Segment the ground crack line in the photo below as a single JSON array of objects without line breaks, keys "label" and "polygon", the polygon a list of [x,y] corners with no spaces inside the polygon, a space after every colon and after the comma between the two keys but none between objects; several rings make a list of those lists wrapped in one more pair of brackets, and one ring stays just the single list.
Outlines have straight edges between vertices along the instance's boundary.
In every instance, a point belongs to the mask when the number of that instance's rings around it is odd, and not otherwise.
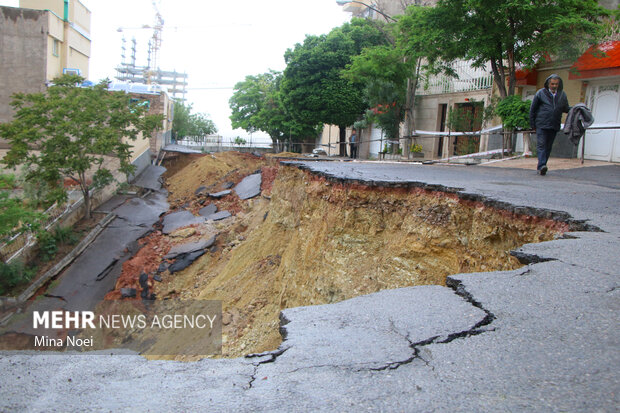
[{"label": "ground crack line", "polygon": [[253,388],[253,384],[257,377],[259,367],[264,364],[272,363],[276,361],[278,357],[285,353],[290,347],[282,347],[277,350],[261,353],[253,354],[249,354],[244,357],[248,359],[269,356],[269,358],[265,360],[260,360],[254,363],[254,369],[247,386],[243,389],[248,390]]},{"label": "ground crack line", "polygon": [[[408,335],[405,335],[398,331],[391,321],[392,330],[407,340],[414,352],[412,356],[406,360],[398,362],[393,362],[379,368],[372,368],[368,370],[379,371],[390,369],[396,369],[403,365],[408,364],[417,359],[422,360],[427,366],[434,370],[429,361],[423,358],[420,354],[420,348],[432,344],[445,344],[455,340],[481,334],[486,332],[493,331],[493,329],[487,328],[482,328],[491,324],[496,318],[490,311],[483,307],[481,303],[474,299],[472,295],[466,291],[461,281],[448,277],[446,285],[454,290],[456,294],[463,298],[472,305],[484,311],[485,317],[468,330],[450,334],[447,337],[440,340],[440,336],[436,336],[414,343],[412,343]],[[527,270],[522,274],[527,274]]]}]

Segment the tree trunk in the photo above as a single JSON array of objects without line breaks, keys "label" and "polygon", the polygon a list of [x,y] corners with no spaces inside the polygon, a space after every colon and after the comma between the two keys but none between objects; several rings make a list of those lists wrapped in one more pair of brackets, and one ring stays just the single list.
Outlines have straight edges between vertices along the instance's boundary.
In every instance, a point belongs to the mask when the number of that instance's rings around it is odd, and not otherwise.
[{"label": "tree trunk", "polygon": [[346,143],[346,126],[342,125],[339,125],[339,134],[340,152],[340,156],[347,156]]},{"label": "tree trunk", "polygon": [[421,58],[417,58],[415,78],[411,79],[410,77],[407,81],[407,86],[406,105],[405,118],[406,132],[407,136],[411,136],[415,130],[415,91],[417,87],[418,80],[421,63]]},{"label": "tree trunk", "polygon": [[83,192],[84,206],[85,207],[84,218],[88,220],[92,217],[91,210],[91,199],[90,194],[88,188]]},{"label": "tree trunk", "polygon": [[90,192],[89,187],[87,183],[87,178],[85,173],[82,171],[79,175],[80,181],[80,186],[83,197],[85,210],[84,214],[84,218],[87,220],[91,218],[91,203]]},{"label": "tree trunk", "polygon": [[497,86],[501,98],[503,99],[507,97],[507,94],[505,82],[505,76],[503,72],[503,65],[498,66],[497,62],[493,59],[491,63],[494,80]]}]

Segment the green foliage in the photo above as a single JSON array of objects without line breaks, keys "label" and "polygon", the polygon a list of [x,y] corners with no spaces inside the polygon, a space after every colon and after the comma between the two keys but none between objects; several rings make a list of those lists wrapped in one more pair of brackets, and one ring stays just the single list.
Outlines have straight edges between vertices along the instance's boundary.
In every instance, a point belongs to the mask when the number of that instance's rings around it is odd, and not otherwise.
[{"label": "green foliage", "polygon": [[87,206],[85,216],[90,216],[90,185],[87,174],[90,169],[96,170],[93,182],[95,186],[110,182],[111,174],[104,165],[105,158],[112,155],[120,160],[120,172],[131,174],[135,168],[130,162],[132,147],[128,141],[136,140],[139,135],[147,136],[161,125],[162,117],[158,115],[147,115],[148,106],[133,101],[123,92],[112,92],[107,90],[108,80],[91,87],[81,87],[83,77],[72,75],[64,75],[55,79],[45,93],[24,94],[20,93],[14,95],[11,105],[15,111],[14,121],[0,125],[0,136],[9,141],[10,149],[2,162],[10,167],[24,166],[26,181],[43,181],[49,185],[49,190],[46,194],[46,202],[65,201],[67,194],[63,186],[63,178],[68,177],[78,182]]},{"label": "green foliage", "polygon": [[52,260],[55,256],[58,250],[57,242],[53,234],[49,232],[45,231],[40,231],[37,236],[37,244],[39,252],[39,257],[41,261],[46,262]]},{"label": "green foliage", "polygon": [[328,35],[314,36],[307,36],[303,43],[296,46],[285,53],[286,68],[281,86],[282,98],[285,107],[289,108],[294,118],[302,124],[309,125],[334,124],[340,126],[352,125],[367,107],[363,91],[364,85],[341,77],[341,72],[351,61],[352,57],[360,54],[365,47],[374,46],[387,43],[383,33],[371,22],[359,18],[334,29]]},{"label": "green foliage", "polygon": [[248,142],[245,139],[238,136],[233,140],[233,144],[236,145],[241,146],[246,144]]},{"label": "green foliage", "polygon": [[74,245],[79,239],[79,235],[74,232],[71,227],[56,227],[52,232],[48,231],[40,231],[37,235],[37,244],[41,261],[45,262],[53,259],[58,251],[58,247],[61,245]]},{"label": "green foliage", "polygon": [[28,268],[21,262],[16,261],[9,264],[0,261],[0,295],[6,295],[10,290],[31,280],[36,273],[36,268]]},{"label": "green foliage", "polygon": [[496,114],[502,119],[504,129],[529,129],[529,111],[531,104],[531,100],[523,101],[521,97],[514,95],[515,96],[510,96],[498,102],[495,109]]},{"label": "green foliage", "polygon": [[9,192],[5,191],[0,191],[0,240],[7,238],[18,233],[32,229],[36,229],[44,215],[33,210],[21,200],[16,198],[12,198]]},{"label": "green foliage", "polygon": [[609,13],[597,4],[596,0],[531,1],[511,0],[440,0],[435,7],[410,6],[405,16],[399,19],[400,41],[412,53],[421,53],[425,58],[429,69],[453,74],[449,64],[457,59],[469,60],[478,68],[490,63],[501,97],[513,95],[516,83],[515,72],[518,65],[532,66],[546,56],[553,56],[555,60],[573,60],[581,54],[587,46],[598,42],[605,33],[600,19]]},{"label": "green foliage", "polygon": [[49,194],[52,189],[48,183],[42,180],[26,179],[27,171],[25,171],[19,175],[18,180],[23,190],[24,198],[28,200],[29,205],[33,208],[47,209],[54,203],[49,199],[53,198]]},{"label": "green foliage", "polygon": [[10,190],[15,188],[16,186],[16,178],[14,174],[0,174],[0,189],[6,189]]},{"label": "green foliage", "polygon": [[418,144],[412,143],[410,149],[411,152],[415,153],[419,153],[423,152],[423,150],[422,146]]},{"label": "green foliage", "polygon": [[353,57],[351,62],[343,72],[343,76],[352,81],[365,84],[364,95],[369,106],[373,108],[373,113],[367,112],[368,122],[376,122],[385,132],[388,139],[399,139],[400,125],[404,118],[406,101],[407,79],[413,75],[413,68],[411,64],[411,60],[406,58],[403,50],[392,45],[381,45],[364,49],[361,54]]},{"label": "green foliage", "polygon": [[183,139],[189,137],[197,139],[197,140],[207,135],[213,134],[217,132],[217,129],[213,121],[209,119],[207,115],[202,113],[192,113],[192,104],[186,105],[181,102],[175,101],[174,106],[174,117],[173,121],[172,132],[174,139]]},{"label": "green foliage", "polygon": [[[448,126],[451,130],[461,132],[478,131],[482,124],[484,111],[482,106],[482,102],[472,102],[469,104],[462,104],[448,110]],[[472,135],[457,136],[456,141],[457,141],[455,150],[457,155],[463,155],[478,152],[480,141],[480,135]]]},{"label": "green foliage", "polygon": [[62,227],[58,226],[60,227],[56,227],[53,234],[54,238],[58,244],[71,245],[76,244],[79,239],[79,234],[75,233],[71,227]]},{"label": "green foliage", "polygon": [[262,131],[266,133],[271,137],[272,141],[289,139],[296,142],[302,142],[308,137],[314,137],[318,133],[316,126],[302,123],[294,119],[282,102],[280,88],[282,73],[274,71],[270,71],[265,73],[253,76],[246,76],[245,80],[236,84],[234,92],[229,102],[232,113],[230,118],[233,128],[241,128],[249,132]]},{"label": "green foliage", "polygon": [[478,129],[482,123],[483,117],[483,111],[479,110],[472,112],[463,110],[457,106],[457,107],[449,109],[447,122],[448,126],[451,130],[463,132],[468,131],[474,131]]}]

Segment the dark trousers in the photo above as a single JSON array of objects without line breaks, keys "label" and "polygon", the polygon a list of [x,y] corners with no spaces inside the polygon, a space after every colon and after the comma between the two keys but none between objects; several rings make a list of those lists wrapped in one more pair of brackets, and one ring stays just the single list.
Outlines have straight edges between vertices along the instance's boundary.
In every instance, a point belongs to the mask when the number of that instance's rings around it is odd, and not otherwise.
[{"label": "dark trousers", "polygon": [[357,158],[357,145],[356,143],[352,143],[350,146],[351,158]]},{"label": "dark trousers", "polygon": [[552,129],[543,129],[539,128],[535,131],[537,132],[537,152],[538,160],[537,171],[547,164],[557,132]]}]

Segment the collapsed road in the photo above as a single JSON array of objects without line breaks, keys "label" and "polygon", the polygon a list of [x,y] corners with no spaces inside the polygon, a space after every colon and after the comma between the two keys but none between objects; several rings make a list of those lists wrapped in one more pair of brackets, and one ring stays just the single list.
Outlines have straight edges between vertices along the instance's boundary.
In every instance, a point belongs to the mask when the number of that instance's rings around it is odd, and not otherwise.
[{"label": "collapsed road", "polygon": [[62,406],[62,410],[126,410],[181,411],[194,410],[323,411],[392,410],[409,411],[451,410],[458,411],[614,411],[618,404],[620,335],[618,331],[620,219],[620,167],[614,165],[556,172],[543,179],[525,170],[330,162],[291,163],[285,168],[298,168],[333,183],[350,183],[374,187],[415,187],[454,194],[460,198],[516,213],[573,222],[589,232],[565,232],[561,238],[520,247],[516,253],[528,265],[507,271],[451,275],[444,286],[422,286],[390,289],[330,304],[286,309],[281,313],[282,342],[276,350],[234,359],[206,359],[195,362],[149,361],[135,355],[33,356],[4,351],[0,359],[2,409],[40,411]]},{"label": "collapsed road", "polygon": [[[116,280],[121,272],[122,264],[136,252],[139,247],[136,242],[152,230],[154,224],[158,222],[161,214],[168,210],[165,191],[161,191],[161,183],[157,183],[166,169],[151,165],[138,177],[134,184],[155,191],[142,198],[136,196],[116,195],[96,210],[102,213],[112,213],[115,217],[112,221],[83,253],[65,270],[49,288],[30,305],[30,311],[48,311],[63,309],[68,311],[85,310],[92,310],[116,284]],[[34,334],[30,320],[19,319],[11,324],[9,331],[19,334]]]}]

